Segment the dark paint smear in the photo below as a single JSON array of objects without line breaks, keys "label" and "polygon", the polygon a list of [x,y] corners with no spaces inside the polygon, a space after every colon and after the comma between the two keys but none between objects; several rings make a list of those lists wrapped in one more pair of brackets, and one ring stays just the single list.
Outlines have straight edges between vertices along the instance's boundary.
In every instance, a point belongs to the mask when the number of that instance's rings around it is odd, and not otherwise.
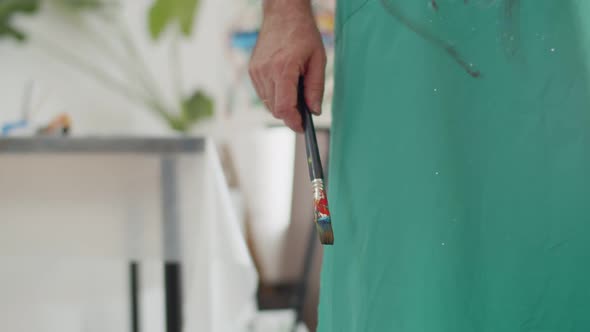
[{"label": "dark paint smear", "polygon": [[431,4],[434,10],[437,11],[439,10],[438,4],[437,4],[436,0],[431,0]]},{"label": "dark paint smear", "polygon": [[[406,17],[401,12],[396,6],[391,3],[394,0],[380,0],[381,4],[388,13],[398,21],[412,31],[424,39],[442,49],[462,68],[473,78],[479,78],[482,76],[480,71],[473,68],[471,64],[463,58],[461,54],[450,44],[437,37],[422,27],[416,24]],[[514,12],[516,8],[520,5],[520,0],[504,0],[504,7],[505,25],[507,29],[503,37],[510,37],[518,43],[518,31],[516,31],[517,24],[514,21],[515,17]],[[439,7],[437,0],[431,0],[432,8],[438,13]],[[517,49],[516,45],[511,45],[506,48],[512,51],[508,52],[512,55],[516,54]],[[469,0],[464,0],[465,5],[469,4]]]},{"label": "dark paint smear", "polygon": [[[402,14],[400,10],[393,5],[389,0],[380,0],[381,3],[385,10],[393,17],[409,29],[424,39],[442,49],[460,66],[473,78],[479,78],[482,76],[479,70],[474,69],[461,55],[453,46],[437,37],[422,27],[416,24]],[[436,0],[432,0],[434,10],[438,10],[438,4],[436,4]],[[509,0],[512,1],[520,1],[518,0]]]}]

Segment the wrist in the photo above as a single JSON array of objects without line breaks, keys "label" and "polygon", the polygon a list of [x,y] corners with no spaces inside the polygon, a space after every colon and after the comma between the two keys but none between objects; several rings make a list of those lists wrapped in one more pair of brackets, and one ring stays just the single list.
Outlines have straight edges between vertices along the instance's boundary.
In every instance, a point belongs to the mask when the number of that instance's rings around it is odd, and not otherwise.
[{"label": "wrist", "polygon": [[311,14],[311,0],[263,0],[263,12],[265,17],[276,14],[283,15],[306,15]]}]

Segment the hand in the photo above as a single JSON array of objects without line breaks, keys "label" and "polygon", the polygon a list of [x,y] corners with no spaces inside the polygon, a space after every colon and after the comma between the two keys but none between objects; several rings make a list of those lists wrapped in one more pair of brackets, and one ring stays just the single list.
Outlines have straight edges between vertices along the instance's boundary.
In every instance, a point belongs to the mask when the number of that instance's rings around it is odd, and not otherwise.
[{"label": "hand", "polygon": [[301,117],[297,109],[298,78],[304,75],[305,99],[307,104],[315,115],[320,115],[324,89],[324,78],[326,62],[326,54],[319,31],[315,23],[309,0],[268,0],[265,5],[265,14],[259,37],[250,62],[249,72],[257,93],[267,107],[277,119],[282,119],[287,126],[296,131],[302,131]]}]

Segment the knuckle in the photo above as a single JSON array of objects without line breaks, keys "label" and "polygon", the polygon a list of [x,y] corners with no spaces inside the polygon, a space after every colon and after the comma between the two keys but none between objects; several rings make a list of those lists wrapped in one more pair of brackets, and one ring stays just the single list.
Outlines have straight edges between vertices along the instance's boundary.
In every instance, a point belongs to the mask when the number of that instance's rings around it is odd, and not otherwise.
[{"label": "knuckle", "polygon": [[268,76],[272,73],[273,67],[273,63],[271,62],[266,62],[262,64],[261,64],[259,69],[259,73],[264,76]]},{"label": "knuckle", "polygon": [[303,57],[299,56],[294,56],[289,59],[288,60],[287,65],[288,69],[294,72],[298,72],[303,69],[305,61],[306,61]]},{"label": "knuckle", "polygon": [[281,73],[283,70],[285,66],[286,62],[283,58],[276,58],[278,59],[274,59],[271,66],[272,71],[276,73]]},{"label": "knuckle", "polygon": [[282,55],[275,60],[273,69],[278,73],[284,76],[291,76],[298,73],[300,66],[301,61],[296,58],[295,56],[291,55]]},{"label": "knuckle", "polygon": [[284,64],[286,68],[291,69],[298,67],[298,64],[299,62],[296,57],[292,56],[284,59]]}]

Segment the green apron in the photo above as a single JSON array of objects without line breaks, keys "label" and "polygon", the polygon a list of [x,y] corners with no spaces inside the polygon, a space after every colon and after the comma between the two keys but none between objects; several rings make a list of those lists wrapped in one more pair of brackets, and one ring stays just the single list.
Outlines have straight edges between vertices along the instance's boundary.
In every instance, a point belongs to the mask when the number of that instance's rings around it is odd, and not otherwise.
[{"label": "green apron", "polygon": [[336,245],[325,248],[321,284],[318,332],[590,332],[590,92],[589,88],[590,0],[439,0],[435,2],[407,0],[339,0],[337,12],[336,73],[329,191]]}]

